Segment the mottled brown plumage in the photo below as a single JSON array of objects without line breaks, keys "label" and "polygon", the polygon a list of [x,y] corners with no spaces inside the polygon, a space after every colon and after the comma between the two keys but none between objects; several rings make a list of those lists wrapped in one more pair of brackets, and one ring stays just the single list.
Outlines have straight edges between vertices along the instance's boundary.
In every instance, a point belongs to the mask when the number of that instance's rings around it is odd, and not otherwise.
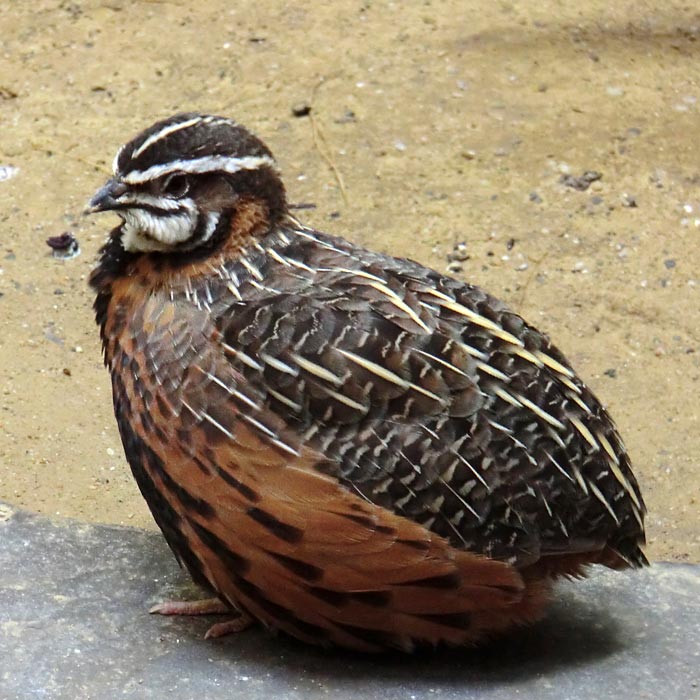
[{"label": "mottled brown plumage", "polygon": [[119,150],[113,179],[94,197],[92,210],[117,210],[125,222],[112,232],[91,279],[107,365],[111,371],[115,411],[128,462],[157,522],[182,566],[229,607],[308,642],[374,651],[390,647],[409,649],[420,643],[465,644],[539,616],[554,577],[581,574],[586,564],[599,563],[618,568],[644,565],[643,501],[620,438],[607,413],[547,338],[487,293],[410,261],[380,255],[303,226],[288,214],[282,183],[269,150],[241,126],[223,118],[184,113],[154,125]]}]

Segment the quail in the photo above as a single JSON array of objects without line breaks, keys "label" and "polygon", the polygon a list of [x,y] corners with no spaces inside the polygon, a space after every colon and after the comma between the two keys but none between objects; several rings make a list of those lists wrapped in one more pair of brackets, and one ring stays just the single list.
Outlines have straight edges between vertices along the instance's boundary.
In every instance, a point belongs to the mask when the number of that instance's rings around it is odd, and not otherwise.
[{"label": "quail", "polygon": [[114,409],[127,461],[154,517],[181,566],[212,595],[212,602],[165,603],[155,609],[166,614],[230,611],[233,619],[212,629],[212,634],[241,629],[253,620],[309,643],[373,652],[441,644],[469,645],[541,616],[555,578],[582,576],[592,563],[619,569],[644,566],[644,503],[625,448],[610,416],[548,338],[487,292],[409,260],[380,254],[303,225],[291,214],[277,165],[268,147],[242,125],[223,117],[183,112],[152,125],[118,150],[112,177],[90,201],[90,212],[115,211],[123,221],[110,234],[90,279],[105,361],[111,375]]}]

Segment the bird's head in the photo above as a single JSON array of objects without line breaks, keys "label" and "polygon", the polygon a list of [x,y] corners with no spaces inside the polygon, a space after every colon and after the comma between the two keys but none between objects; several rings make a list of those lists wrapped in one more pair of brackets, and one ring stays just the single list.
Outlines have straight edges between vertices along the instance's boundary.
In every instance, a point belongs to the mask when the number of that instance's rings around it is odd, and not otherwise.
[{"label": "bird's head", "polygon": [[240,125],[229,119],[192,113],[182,113],[154,124],[119,149],[113,164],[113,176],[90,200],[88,212],[115,211],[125,222],[117,231],[124,250],[131,253],[182,253],[199,249],[210,250],[231,235],[235,215],[252,204],[264,219],[269,230],[286,212],[285,192],[274,158],[264,143]]}]

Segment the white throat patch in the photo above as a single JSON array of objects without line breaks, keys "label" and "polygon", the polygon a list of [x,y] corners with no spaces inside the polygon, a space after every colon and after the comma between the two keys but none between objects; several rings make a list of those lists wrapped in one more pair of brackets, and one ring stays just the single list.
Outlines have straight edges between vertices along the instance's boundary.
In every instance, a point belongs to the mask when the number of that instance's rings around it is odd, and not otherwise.
[{"label": "white throat patch", "polygon": [[193,235],[197,222],[197,216],[196,211],[190,211],[180,214],[172,214],[165,216],[157,216],[146,210],[136,208],[125,210],[121,213],[125,222],[122,231],[122,247],[129,252],[152,252],[156,251],[167,252],[177,245],[187,240]]}]

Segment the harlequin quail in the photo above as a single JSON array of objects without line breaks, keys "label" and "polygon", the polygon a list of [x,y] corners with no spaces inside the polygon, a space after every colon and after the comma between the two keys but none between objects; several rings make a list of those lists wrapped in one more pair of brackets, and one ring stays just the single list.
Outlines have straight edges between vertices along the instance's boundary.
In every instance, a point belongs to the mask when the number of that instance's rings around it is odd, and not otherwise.
[{"label": "harlequin quail", "polygon": [[158,525],[182,566],[215,596],[215,603],[165,604],[156,609],[162,613],[237,612],[240,619],[212,628],[215,635],[255,620],[307,642],[370,651],[438,643],[467,644],[540,616],[554,578],[581,575],[589,563],[621,568],[645,565],[642,497],[618,432],[603,407],[545,335],[480,288],[452,279],[412,261],[378,254],[300,224],[290,213],[277,165],[266,145],[233,120],[187,112],[156,123],[119,149],[111,178],[91,201],[91,211],[116,211],[123,223],[112,231],[89,282],[96,292],[95,311],[113,387],[114,408],[127,460]]}]

